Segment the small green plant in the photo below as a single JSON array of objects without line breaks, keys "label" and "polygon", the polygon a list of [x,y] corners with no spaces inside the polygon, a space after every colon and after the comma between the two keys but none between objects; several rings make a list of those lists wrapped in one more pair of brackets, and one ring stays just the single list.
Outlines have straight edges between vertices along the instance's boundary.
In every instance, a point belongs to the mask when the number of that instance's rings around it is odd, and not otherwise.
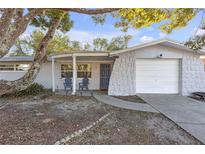
[{"label": "small green plant", "polygon": [[30,85],[27,89],[20,91],[15,92],[15,96],[29,96],[29,95],[33,96],[37,95],[42,92],[44,88],[43,87],[43,86],[36,83],[34,83]]}]

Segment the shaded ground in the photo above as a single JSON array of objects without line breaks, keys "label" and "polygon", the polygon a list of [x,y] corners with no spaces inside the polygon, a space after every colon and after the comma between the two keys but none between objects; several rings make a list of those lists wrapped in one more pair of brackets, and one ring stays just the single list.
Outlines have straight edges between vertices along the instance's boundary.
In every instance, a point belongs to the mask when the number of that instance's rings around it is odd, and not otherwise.
[{"label": "shaded ground", "polygon": [[205,100],[201,100],[200,97],[194,96],[187,96],[198,101],[204,102],[205,104]]},{"label": "shaded ground", "polygon": [[[0,144],[53,144],[60,139],[73,133],[74,132],[87,126],[94,122],[107,113],[111,113],[112,114],[103,121],[80,136],[70,140],[67,144],[199,144],[201,143],[192,137],[172,122],[160,114],[156,114],[150,113],[133,111],[116,108],[100,103],[91,97],[75,97],[54,95],[56,96],[48,95],[42,95],[37,97],[17,98],[18,99],[9,98],[5,100],[9,103],[0,109]],[[1,97],[0,102],[2,102]]]},{"label": "shaded ground", "polygon": [[54,144],[58,140],[71,133],[86,126],[95,121],[105,114],[107,113],[103,104],[96,103],[95,100],[89,97],[76,97],[54,96],[48,96],[47,98],[41,99],[33,99],[31,98],[27,100],[23,99],[22,103],[19,99],[15,100],[18,102],[11,102],[5,106],[0,111],[0,144]]},{"label": "shaded ground", "polygon": [[139,97],[134,95],[135,96],[115,96],[115,98],[122,99],[123,100],[132,102],[137,103],[146,103],[144,100]]}]

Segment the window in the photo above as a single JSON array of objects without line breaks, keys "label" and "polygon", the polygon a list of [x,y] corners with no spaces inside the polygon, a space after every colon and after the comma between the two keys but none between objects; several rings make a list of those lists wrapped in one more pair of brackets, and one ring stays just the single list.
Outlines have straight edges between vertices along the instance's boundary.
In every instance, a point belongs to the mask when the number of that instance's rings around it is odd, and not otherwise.
[{"label": "window", "polygon": [[14,71],[14,65],[0,65],[0,71]]},{"label": "window", "polygon": [[30,67],[30,65],[28,64],[10,64],[8,65],[0,65],[0,71],[27,71]]},{"label": "window", "polygon": [[[91,78],[91,72],[92,68],[91,64],[77,64],[77,78],[84,78],[82,77],[87,76],[89,78]],[[61,67],[61,77],[63,78],[67,77],[72,78],[73,75],[72,64],[62,64]]]},{"label": "window", "polygon": [[61,67],[61,77],[64,78],[66,77],[71,78],[72,76],[72,65],[70,64],[62,64]]},{"label": "window", "polygon": [[91,78],[91,64],[78,64],[77,67],[77,77],[79,78],[83,78],[84,76],[88,76],[86,77]]}]

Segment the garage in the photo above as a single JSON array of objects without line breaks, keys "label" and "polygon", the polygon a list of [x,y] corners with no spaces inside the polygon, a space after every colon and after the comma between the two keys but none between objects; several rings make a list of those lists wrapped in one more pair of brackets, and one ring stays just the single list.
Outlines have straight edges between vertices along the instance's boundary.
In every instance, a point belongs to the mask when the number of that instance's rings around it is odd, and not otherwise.
[{"label": "garage", "polygon": [[171,94],[175,94],[179,93],[179,60],[177,59],[137,59],[136,62],[136,93],[160,93]]}]

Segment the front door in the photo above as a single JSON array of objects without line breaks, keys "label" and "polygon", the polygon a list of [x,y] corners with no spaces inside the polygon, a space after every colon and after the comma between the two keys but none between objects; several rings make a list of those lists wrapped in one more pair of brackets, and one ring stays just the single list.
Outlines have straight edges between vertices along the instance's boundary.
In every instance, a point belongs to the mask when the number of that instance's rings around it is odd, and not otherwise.
[{"label": "front door", "polygon": [[111,70],[111,65],[109,64],[100,64],[100,89],[103,90],[107,90],[109,85],[109,81]]}]

